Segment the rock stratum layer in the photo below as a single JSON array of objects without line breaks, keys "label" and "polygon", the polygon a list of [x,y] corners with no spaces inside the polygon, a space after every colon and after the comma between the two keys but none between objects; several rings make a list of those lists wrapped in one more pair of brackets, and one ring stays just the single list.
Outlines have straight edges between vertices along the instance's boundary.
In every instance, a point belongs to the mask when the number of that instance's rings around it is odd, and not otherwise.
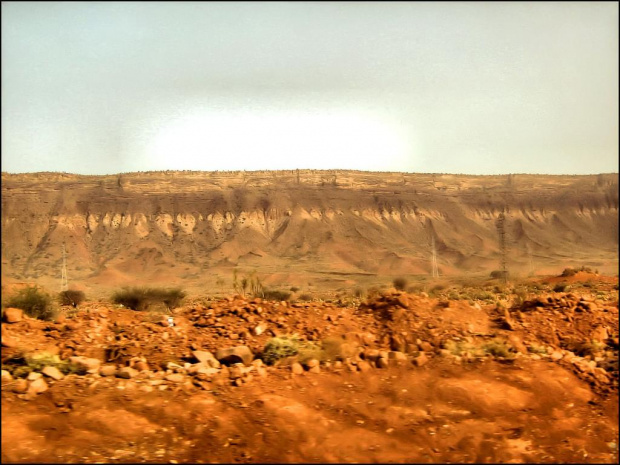
[{"label": "rock stratum layer", "polygon": [[618,265],[618,174],[571,176],[529,175],[482,176],[299,170],[295,171],[226,172],[158,172],[97,176],[52,173],[2,174],[2,250],[3,278],[60,284],[63,242],[69,279],[93,288],[132,283],[158,283],[219,286],[230,279],[232,268],[257,271],[266,283],[310,286],[324,282],[355,283],[355,277],[387,277],[431,274],[431,244],[434,237],[439,273],[445,275],[488,272],[499,268],[500,256],[497,224],[500,213],[504,211],[509,271],[537,272],[569,265],[587,265],[612,273]]}]

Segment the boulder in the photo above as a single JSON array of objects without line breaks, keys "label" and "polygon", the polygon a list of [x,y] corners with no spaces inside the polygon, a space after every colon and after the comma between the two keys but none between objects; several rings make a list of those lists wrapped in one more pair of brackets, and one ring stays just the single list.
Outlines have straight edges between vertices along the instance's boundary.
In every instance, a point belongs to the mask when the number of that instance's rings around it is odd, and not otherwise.
[{"label": "boulder", "polygon": [[301,364],[297,362],[296,362],[291,365],[291,371],[293,374],[298,375],[302,374],[304,370]]},{"label": "boulder", "polygon": [[227,365],[231,365],[237,363],[243,363],[246,365],[250,365],[254,357],[250,349],[246,346],[237,346],[232,348],[220,349],[216,353],[216,359],[221,363]]},{"label": "boulder", "polygon": [[9,307],[4,310],[4,320],[8,323],[16,323],[22,321],[23,317],[23,310],[18,308],[13,308]]},{"label": "boulder", "polygon": [[413,362],[416,366],[421,367],[425,365],[428,361],[429,360],[425,353],[422,352],[419,356],[414,359]]}]

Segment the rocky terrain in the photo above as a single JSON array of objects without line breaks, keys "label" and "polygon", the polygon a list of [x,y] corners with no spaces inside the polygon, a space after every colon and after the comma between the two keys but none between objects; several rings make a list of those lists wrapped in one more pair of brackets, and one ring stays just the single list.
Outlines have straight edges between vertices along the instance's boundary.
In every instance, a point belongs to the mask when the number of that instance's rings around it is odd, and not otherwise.
[{"label": "rocky terrain", "polygon": [[[488,280],[478,283],[478,291],[495,288],[493,292],[475,294],[474,286],[451,286],[428,293],[389,290],[352,301],[271,301],[238,295],[220,299],[193,297],[169,313],[154,310],[138,312],[103,301],[87,301],[76,309],[66,306],[53,322],[27,318],[19,309],[5,308],[2,326],[2,463],[26,463],[344,462],[475,463],[618,463],[618,278],[580,271],[568,277],[538,277],[506,285]],[[273,341],[292,341],[299,351],[270,358]],[[564,292],[554,292],[558,283],[565,285]]]},{"label": "rocky terrain", "polygon": [[129,173],[111,176],[86,176],[56,173],[2,174],[2,283],[36,281],[52,288],[60,285],[63,242],[67,250],[67,277],[92,296],[106,297],[111,287],[130,284],[182,285],[193,292],[230,293],[233,267],[245,273],[256,272],[267,286],[286,289],[294,286],[308,292],[348,290],[352,287],[391,282],[394,276],[428,276],[431,272],[431,243],[435,242],[439,272],[441,276],[473,275],[486,277],[500,267],[497,220],[504,210],[508,267],[513,274],[550,273],[569,265],[585,265],[610,274],[618,267],[618,174],[575,176],[524,175],[488,176],[302,170],[298,171]]}]

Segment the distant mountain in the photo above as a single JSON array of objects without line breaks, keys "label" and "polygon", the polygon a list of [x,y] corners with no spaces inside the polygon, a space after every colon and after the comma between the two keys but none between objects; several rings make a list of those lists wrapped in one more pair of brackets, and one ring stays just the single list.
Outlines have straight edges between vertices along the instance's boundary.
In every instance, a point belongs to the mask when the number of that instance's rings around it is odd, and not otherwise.
[{"label": "distant mountain", "polygon": [[224,172],[165,172],[133,173],[109,176],[87,176],[54,173],[2,174],[2,279],[38,282],[54,289],[60,285],[62,243],[66,243],[68,279],[88,289],[105,290],[128,284],[181,285],[198,290],[230,289],[233,267],[248,273],[253,270],[268,284],[303,287],[352,287],[360,280],[389,280],[397,276],[430,275],[431,240],[433,236],[441,275],[486,274],[499,267],[497,219],[504,210],[509,270],[519,273],[557,271],[568,265],[586,265],[611,273],[618,267],[618,174],[573,176],[521,175],[484,176],[304,170],[294,171]]}]

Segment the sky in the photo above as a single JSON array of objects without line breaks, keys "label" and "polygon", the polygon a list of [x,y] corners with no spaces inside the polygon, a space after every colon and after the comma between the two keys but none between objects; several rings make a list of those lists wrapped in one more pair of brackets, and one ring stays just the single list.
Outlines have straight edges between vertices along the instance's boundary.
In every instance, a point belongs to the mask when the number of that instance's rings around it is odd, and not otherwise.
[{"label": "sky", "polygon": [[545,174],[590,174],[618,171],[618,85],[619,27],[618,2],[9,2],[2,2],[2,171],[11,173],[48,171],[94,174],[165,170],[341,169],[466,174],[538,173]]}]

